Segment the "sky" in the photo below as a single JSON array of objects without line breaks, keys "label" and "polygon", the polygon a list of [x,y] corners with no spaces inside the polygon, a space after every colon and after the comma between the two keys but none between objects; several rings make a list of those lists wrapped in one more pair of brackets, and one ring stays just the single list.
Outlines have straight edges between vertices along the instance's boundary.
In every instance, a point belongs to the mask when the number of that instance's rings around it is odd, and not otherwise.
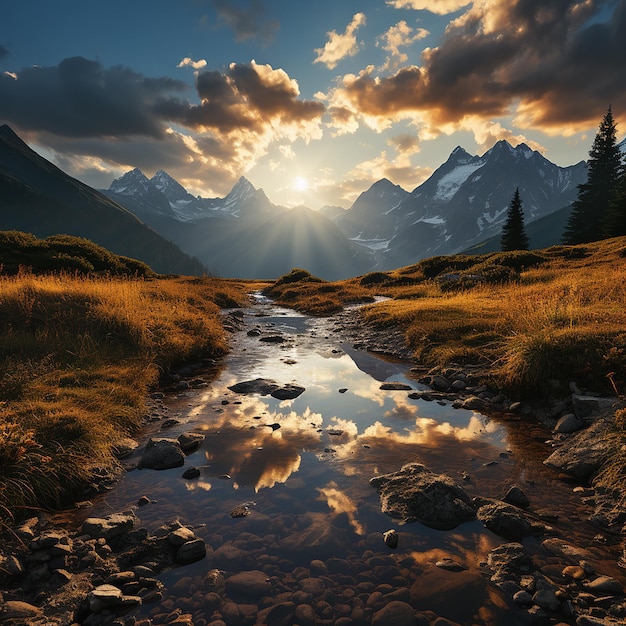
[{"label": "sky", "polygon": [[107,188],[113,180],[136,166],[149,177],[162,168],[194,194],[223,198],[242,175],[278,205],[350,206],[359,194],[384,177],[412,192],[460,145],[472,154],[482,154],[502,138],[517,146],[522,141],[562,167],[586,159],[599,124],[610,105],[618,125],[618,141],[626,134],[626,0],[124,0],[10,0],[4,4],[0,21],[0,124],[10,125],[28,144],[67,173],[96,188]]}]

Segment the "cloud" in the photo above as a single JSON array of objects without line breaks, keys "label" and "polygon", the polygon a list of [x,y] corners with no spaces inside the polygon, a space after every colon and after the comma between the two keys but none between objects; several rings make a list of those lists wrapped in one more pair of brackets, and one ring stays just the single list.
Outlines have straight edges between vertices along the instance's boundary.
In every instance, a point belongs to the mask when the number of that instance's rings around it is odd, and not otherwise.
[{"label": "cloud", "polygon": [[355,33],[358,28],[366,23],[366,18],[364,13],[358,13],[353,16],[352,20],[345,30],[343,34],[339,34],[334,30],[327,33],[329,38],[324,47],[315,49],[317,56],[314,60],[314,63],[323,63],[329,69],[334,69],[341,60],[347,57],[356,55],[359,49],[359,45],[356,39]]},{"label": "cloud", "polygon": [[407,62],[408,56],[405,52],[401,52],[400,48],[408,47],[417,41],[422,39],[430,34],[428,30],[422,28],[414,29],[403,20],[388,29],[384,34],[379,37],[379,45],[391,54],[384,67],[398,66]]},{"label": "cloud", "polygon": [[443,15],[454,12],[468,5],[473,0],[387,0],[386,4],[395,8],[400,9],[426,10],[436,14]]},{"label": "cloud", "polygon": [[537,128],[549,133],[570,134],[596,125],[609,103],[618,111],[626,111],[626,85],[622,79],[626,71],[626,3],[609,0],[566,0],[548,4],[539,0],[481,0],[449,24],[440,46],[423,50],[421,65],[405,66],[388,75],[371,66],[354,75],[349,73],[327,94],[329,110],[341,109],[350,112],[352,127],[355,119],[373,128],[381,129],[400,119],[409,119],[423,130],[424,136],[434,136],[447,126],[460,128],[466,119],[490,119],[513,115],[519,128]]},{"label": "cloud", "polygon": [[234,31],[236,40],[240,42],[252,39],[257,39],[264,43],[270,43],[279,29],[279,23],[267,17],[265,8],[259,0],[251,0],[246,7],[237,6],[232,0],[213,0],[213,5],[220,20]]},{"label": "cloud", "polygon": [[[300,99],[299,84],[283,70],[255,63],[231,64],[227,72],[205,71],[196,75],[196,87],[200,102],[195,103],[181,97],[188,87],[185,83],[167,78],[147,78],[124,67],[103,68],[98,62],[78,57],[63,60],[58,66],[26,68],[17,73],[17,79],[0,74],[0,118],[15,126],[28,142],[50,148],[56,155],[56,162],[61,163],[63,153],[77,155],[63,162],[64,169],[71,175],[101,182],[100,166],[116,171],[122,168],[140,167],[150,172],[162,167],[191,189],[204,195],[221,195],[229,191],[234,181],[263,157],[274,142],[287,144],[299,138],[306,142],[321,137],[324,103]],[[86,170],[81,159],[87,156],[95,159]],[[211,179],[216,188],[209,187]]]},{"label": "cloud", "polygon": [[386,142],[390,145],[399,153],[408,154],[414,154],[420,152],[420,143],[419,139],[416,135],[405,133],[390,137],[390,139]]},{"label": "cloud", "polygon": [[206,67],[207,63],[206,59],[199,59],[198,61],[194,61],[189,57],[185,57],[178,63],[177,67],[179,68],[186,67],[190,67],[196,70],[202,69],[202,68]]},{"label": "cloud", "polygon": [[62,60],[58,66],[26,68],[16,72],[17,80],[12,76],[0,75],[0,117],[25,129],[44,131],[63,136],[80,137],[119,137],[135,135],[158,138],[163,136],[163,121],[155,107],[160,100],[167,100],[172,92],[183,92],[188,88],[184,83],[168,78],[148,78],[120,65],[105,70],[100,63],[79,56]]}]

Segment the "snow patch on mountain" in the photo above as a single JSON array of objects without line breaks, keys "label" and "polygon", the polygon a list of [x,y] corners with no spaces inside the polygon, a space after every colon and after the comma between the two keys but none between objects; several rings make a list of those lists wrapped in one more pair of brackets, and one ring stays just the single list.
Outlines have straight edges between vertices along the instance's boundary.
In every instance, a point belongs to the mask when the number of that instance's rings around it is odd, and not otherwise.
[{"label": "snow patch on mountain", "polygon": [[450,172],[446,174],[438,181],[435,195],[435,199],[443,201],[449,201],[456,193],[461,186],[470,176],[484,165],[482,160],[458,166]]}]

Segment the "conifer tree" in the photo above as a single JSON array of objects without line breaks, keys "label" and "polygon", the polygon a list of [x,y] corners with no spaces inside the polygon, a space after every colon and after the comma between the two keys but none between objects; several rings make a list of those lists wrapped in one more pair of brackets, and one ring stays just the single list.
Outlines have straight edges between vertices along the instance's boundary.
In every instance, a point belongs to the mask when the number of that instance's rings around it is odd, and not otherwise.
[{"label": "conifer tree", "polygon": [[609,209],[609,213],[607,221],[607,236],[612,237],[626,235],[626,157],[624,157],[621,174],[616,191],[615,196]]},{"label": "conifer tree", "polygon": [[501,239],[501,251],[524,250],[529,250],[529,241],[525,231],[524,218],[521,199],[519,192],[519,188],[516,188],[507,212],[507,218],[502,230]]},{"label": "conifer tree", "polygon": [[616,142],[616,127],[610,106],[600,125],[590,151],[588,177],[586,182],[578,186],[578,196],[573,206],[563,237],[564,243],[571,244],[584,243],[601,239],[607,235],[608,225],[607,220],[610,208],[615,200],[621,169],[621,154]]}]

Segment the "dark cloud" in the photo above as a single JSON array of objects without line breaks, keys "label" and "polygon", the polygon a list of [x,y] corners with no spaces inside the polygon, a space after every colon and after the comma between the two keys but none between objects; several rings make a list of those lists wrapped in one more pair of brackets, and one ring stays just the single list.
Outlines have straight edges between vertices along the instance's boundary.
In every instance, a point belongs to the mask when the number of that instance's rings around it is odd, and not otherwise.
[{"label": "dark cloud", "polygon": [[7,47],[1,44],[0,45],[0,59],[6,58],[9,54],[9,51]]},{"label": "dark cloud", "polygon": [[612,102],[615,111],[626,110],[626,3],[615,0],[557,0],[547,3],[543,0],[487,0],[473,6],[450,25],[440,46],[424,52],[422,66],[404,67],[393,76],[379,76],[370,68],[356,77],[346,77],[341,90],[361,113],[387,116],[399,113],[423,113],[434,124],[458,122],[469,114],[487,118],[508,114],[517,107],[520,122],[529,126],[546,127],[596,121]]},{"label": "dark cloud", "polygon": [[316,101],[304,101],[298,99],[299,92],[297,83],[282,70],[272,68],[268,65],[259,65],[253,61],[248,64],[231,64],[227,74],[212,71],[199,74],[197,80],[198,94],[202,101],[200,105],[195,105],[180,109],[181,118],[179,121],[190,127],[204,127],[227,133],[232,131],[245,130],[261,133],[274,122],[296,125],[319,119],[325,110],[324,104]]},{"label": "dark cloud", "polygon": [[213,5],[221,21],[234,31],[236,40],[240,42],[251,39],[256,39],[264,43],[270,43],[279,29],[279,23],[267,16],[265,6],[258,0],[252,0],[243,6],[236,3],[231,0],[213,0]]},{"label": "dark cloud", "polygon": [[105,70],[100,63],[79,56],[62,60],[58,66],[25,68],[17,73],[17,79],[0,74],[0,117],[24,128],[49,132],[62,136],[80,137],[139,136],[162,137],[164,131],[157,105],[170,99],[169,93],[185,91],[185,83],[168,78],[147,78],[125,67],[117,66]]}]

